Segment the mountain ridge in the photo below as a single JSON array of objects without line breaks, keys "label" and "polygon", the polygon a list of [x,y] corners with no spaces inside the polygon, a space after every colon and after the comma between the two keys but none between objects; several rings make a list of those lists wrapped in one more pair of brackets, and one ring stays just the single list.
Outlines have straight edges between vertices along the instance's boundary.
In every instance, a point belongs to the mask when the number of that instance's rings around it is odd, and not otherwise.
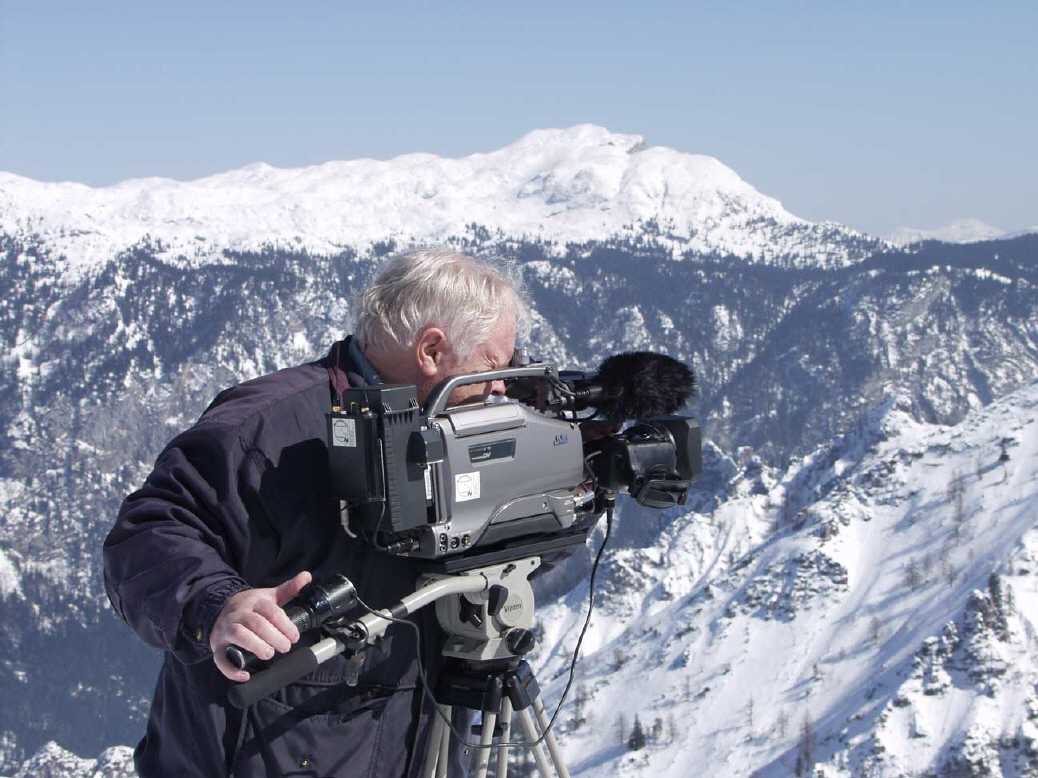
[{"label": "mountain ridge", "polygon": [[642,136],[613,133],[591,124],[562,129],[534,130],[503,149],[452,159],[429,154],[406,154],[386,161],[366,159],[328,162],[303,168],[281,169],[260,163],[190,181],[144,177],[97,188],[75,183],[45,183],[0,172],[0,229],[10,234],[37,235],[66,258],[70,271],[82,273],[145,239],[163,243],[170,255],[199,259],[227,249],[254,251],[269,245],[332,255],[347,246],[361,252],[388,239],[405,246],[446,240],[481,228],[502,236],[561,244],[633,236],[649,229],[675,253],[724,253],[750,261],[841,267],[887,244],[836,223],[812,223],[791,214],[776,199],[762,194],[716,158],[647,145]]}]

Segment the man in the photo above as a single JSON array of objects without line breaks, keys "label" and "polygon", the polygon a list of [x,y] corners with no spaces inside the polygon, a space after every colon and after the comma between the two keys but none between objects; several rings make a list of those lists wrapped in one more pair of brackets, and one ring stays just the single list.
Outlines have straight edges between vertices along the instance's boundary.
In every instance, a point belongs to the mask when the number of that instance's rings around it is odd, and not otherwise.
[{"label": "man", "polygon": [[[224,650],[232,642],[266,660],[316,636],[300,635],[281,608],[310,581],[341,571],[354,582],[361,597],[376,607],[390,604],[415,589],[416,571],[409,560],[377,554],[342,530],[328,475],[325,420],[333,395],[346,387],[383,382],[417,385],[419,402],[446,377],[508,366],[526,308],[515,282],[489,264],[450,251],[424,250],[391,259],[360,301],[356,335],[334,344],[325,359],[249,381],[221,392],[194,426],[177,436],[160,455],[144,486],[126,499],[104,547],[106,589],[115,609],[145,641],[166,651],[145,735],[134,756],[141,778],[178,775],[413,776],[420,770],[432,707],[417,682],[417,647],[410,629],[392,627],[380,648],[367,651],[357,686],[346,686],[346,659],[335,656],[302,681],[240,713],[225,701],[230,685],[250,677],[225,661]],[[434,615],[419,613],[425,666],[435,671],[438,655]],[[464,386],[451,395],[454,405],[505,393],[502,381]]]}]

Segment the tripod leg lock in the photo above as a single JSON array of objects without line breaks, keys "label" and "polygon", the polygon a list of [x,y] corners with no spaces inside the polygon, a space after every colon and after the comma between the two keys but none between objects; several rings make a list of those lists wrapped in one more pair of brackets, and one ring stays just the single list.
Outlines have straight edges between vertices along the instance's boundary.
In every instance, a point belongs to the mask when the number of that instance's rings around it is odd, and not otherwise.
[{"label": "tripod leg lock", "polygon": [[515,711],[521,711],[531,706],[535,698],[539,697],[540,690],[532,671],[526,662],[521,662],[514,672],[508,674],[505,681],[505,693],[510,700]]}]

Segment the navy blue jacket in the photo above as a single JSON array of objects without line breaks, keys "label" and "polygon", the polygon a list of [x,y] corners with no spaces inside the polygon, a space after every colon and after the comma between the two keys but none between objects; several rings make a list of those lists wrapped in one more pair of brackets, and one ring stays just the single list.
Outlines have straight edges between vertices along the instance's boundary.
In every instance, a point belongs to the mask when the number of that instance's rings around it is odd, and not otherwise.
[{"label": "navy blue jacket", "polygon": [[[332,380],[358,385],[379,380],[353,341],[348,339],[336,345],[325,359],[248,381],[220,393],[196,424],[170,441],[141,489],[128,496],[104,545],[105,585],[114,608],[142,639],[165,652],[145,735],[134,756],[141,778],[157,776],[415,776],[420,770],[431,704],[416,685],[416,648],[413,632],[399,625],[392,627],[380,649],[368,650],[358,686],[344,686],[345,660],[340,656],[328,661],[306,679],[254,705],[243,715],[225,701],[230,683],[215,667],[209,647],[209,631],[228,597],[246,588],[274,586],[307,569],[318,579],[339,571],[347,575],[372,607],[385,607],[415,589],[417,573],[411,562],[372,551],[343,532],[329,482],[325,416],[331,404]],[[435,675],[438,631],[431,613],[419,613],[427,665]]]}]

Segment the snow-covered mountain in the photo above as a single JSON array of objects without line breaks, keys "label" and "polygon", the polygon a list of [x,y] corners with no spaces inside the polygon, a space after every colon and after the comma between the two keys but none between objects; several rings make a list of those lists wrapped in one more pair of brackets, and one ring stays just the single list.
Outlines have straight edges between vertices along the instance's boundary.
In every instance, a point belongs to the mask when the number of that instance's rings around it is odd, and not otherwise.
[{"label": "snow-covered mountain", "polygon": [[[723,204],[714,220],[667,223],[669,210],[636,210],[637,168],[655,158],[670,160],[658,176],[721,165],[663,149],[639,149],[634,138],[585,127],[536,133],[499,152],[453,161],[424,156],[287,171],[240,171],[200,182],[134,182],[98,189],[0,178],[0,614],[0,774],[117,777],[126,771],[126,750],[106,750],[139,738],[158,658],[112,616],[99,583],[100,545],[122,496],[138,486],[166,440],[195,419],[217,391],[239,380],[315,357],[351,326],[352,302],[388,252],[418,240],[438,239],[472,252],[503,255],[518,264],[534,305],[530,352],[571,367],[590,367],[617,350],[651,348],[693,363],[702,392],[695,409],[709,438],[708,463],[689,512],[641,515],[624,508],[606,564],[605,598],[582,671],[590,709],[619,698],[607,667],[631,686],[635,667],[652,679],[659,703],[632,696],[631,715],[698,723],[686,733],[695,747],[673,744],[626,756],[581,729],[566,736],[571,758],[587,776],[606,769],[639,773],[638,760],[681,762],[693,750],[725,759],[736,743],[727,700],[741,697],[728,677],[750,678],[765,638],[775,638],[769,660],[799,667],[816,655],[821,681],[754,695],[754,734],[725,769],[702,763],[706,775],[780,774],[781,747],[809,715],[821,762],[863,765],[869,748],[950,764],[961,731],[933,725],[929,707],[917,706],[930,738],[895,743],[903,705],[886,717],[854,695],[864,682],[805,633],[793,647],[783,625],[808,624],[877,676],[876,705],[913,692],[899,673],[930,636],[927,661],[949,675],[957,721],[979,716],[988,698],[960,691],[977,619],[988,623],[991,607],[954,582],[960,600],[924,606],[922,594],[893,591],[890,570],[907,563],[929,530],[947,535],[928,475],[963,465],[964,505],[990,487],[996,508],[1009,496],[989,482],[989,430],[1002,424],[1012,488],[1025,495],[1027,438],[1011,428],[1034,416],[1029,402],[1038,373],[1038,236],[964,245],[927,243],[901,251],[832,226],[803,224],[732,176],[687,175],[665,202]],[[1009,508],[959,529],[967,561],[949,552],[957,570],[972,569],[969,586],[995,599],[984,556]],[[581,605],[579,590],[543,613],[546,639],[537,660],[549,690]],[[342,227],[343,180],[336,167],[368,174],[351,180],[353,192],[401,189],[368,214],[373,228]],[[424,211],[400,166],[408,159],[416,169],[451,172]],[[850,649],[863,627],[848,609],[851,593],[881,621],[877,638]],[[786,740],[767,741],[761,733],[781,698],[790,704]],[[1033,682],[1010,671],[994,698],[1007,706],[1002,726],[1015,726],[1011,692]],[[538,194],[518,198],[513,167],[550,173]],[[561,595],[585,573],[578,564],[544,583]],[[579,180],[592,192],[612,192],[599,210],[564,180]],[[881,527],[889,557],[854,557],[857,545],[879,554],[872,530]],[[858,714],[842,746],[826,740],[838,722]],[[956,435],[973,442],[979,466],[961,463]],[[596,212],[617,228],[600,240],[588,225]],[[1011,642],[1029,632],[1004,604]],[[944,438],[953,441],[941,457],[916,451]],[[1012,584],[1019,611],[1022,590],[1005,569],[995,587]],[[926,629],[904,627],[907,612],[926,617]],[[507,220],[465,220],[467,207]],[[883,497],[884,483],[921,496]],[[405,211],[425,233],[405,233]],[[761,675],[787,672],[760,659]],[[1038,652],[1018,642],[1010,649],[1031,658]],[[654,675],[651,656],[673,670]],[[992,740],[970,734],[990,754]],[[879,776],[899,773],[876,761]]]},{"label": "snow-covered mountain", "polygon": [[613,133],[591,124],[564,129],[535,130],[501,150],[454,159],[415,153],[384,161],[365,159],[328,163],[300,169],[278,169],[262,163],[190,182],[153,178],[131,180],[98,189],[75,183],[44,183],[0,172],[0,232],[39,236],[52,252],[66,255],[70,271],[85,272],[145,239],[187,262],[209,262],[224,249],[256,250],[268,245],[323,254],[337,253],[347,247],[363,252],[375,244],[391,240],[399,245],[438,242],[477,231],[565,244],[634,237],[649,229],[676,252],[719,253],[760,261],[835,267],[863,257],[881,243],[835,223],[813,224],[790,214],[774,199],[760,193],[717,159],[650,145],[639,135]]},{"label": "snow-covered mountain", "polygon": [[927,240],[935,240],[952,243],[967,243],[994,239],[1002,237],[1008,237],[1007,231],[1001,228],[993,226],[975,218],[967,218],[957,220],[940,227],[929,229],[909,227],[900,227],[888,236],[889,242],[902,246]]},{"label": "snow-covered mountain", "polygon": [[[750,458],[740,463],[716,453],[701,506],[668,519],[653,541],[613,551],[578,675],[581,711],[566,714],[565,752],[577,775],[672,776],[918,776],[1036,776],[1038,766],[1038,381],[970,415],[955,427],[924,425],[913,420],[907,398],[891,397],[852,433],[777,472]],[[544,633],[537,674],[552,679],[547,696],[559,695],[587,600],[586,581],[561,601],[542,610]],[[632,752],[626,745],[636,715],[645,732],[658,731],[645,748]],[[652,513],[630,513],[622,521],[653,521]]]},{"label": "snow-covered mountain", "polygon": [[[112,617],[99,582],[99,548],[122,496],[138,486],[165,441],[194,418],[224,385],[315,356],[349,327],[351,302],[381,261],[379,252],[321,257],[299,252],[226,253],[209,264],[189,268],[144,245],[113,258],[87,277],[74,282],[44,244],[0,235],[0,335],[5,339],[0,372],[0,620],[0,695],[0,761],[14,765],[51,738],[83,755],[136,738],[154,678],[156,656]],[[475,247],[513,256],[523,272],[536,310],[531,350],[568,366],[591,366],[615,351],[648,347],[694,363],[702,390],[698,410],[708,435],[732,456],[744,448],[776,467],[857,426],[869,410],[891,393],[909,400],[914,418],[947,424],[1038,377],[1038,238],[1026,237],[993,244],[930,244],[915,253],[888,252],[840,270],[784,269],[716,258],[673,260],[668,249],[640,243],[577,246],[560,257],[547,257],[538,244],[509,242]],[[644,543],[657,525],[653,522],[621,525],[620,541]]]},{"label": "snow-covered mountain", "polygon": [[45,745],[31,758],[25,761],[14,773],[12,778],[137,778],[132,759],[132,749],[124,746],[118,746],[107,749],[97,758],[82,758],[51,741]]}]

